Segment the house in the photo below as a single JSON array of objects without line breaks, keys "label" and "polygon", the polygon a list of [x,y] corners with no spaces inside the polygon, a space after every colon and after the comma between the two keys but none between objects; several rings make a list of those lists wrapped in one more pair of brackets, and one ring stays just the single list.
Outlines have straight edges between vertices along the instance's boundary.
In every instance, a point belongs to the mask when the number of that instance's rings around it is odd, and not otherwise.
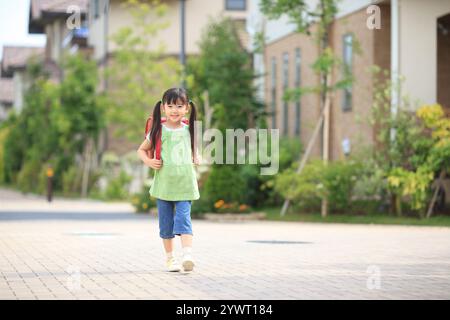
[{"label": "house", "polygon": [[[87,0],[31,0],[30,5],[28,31],[32,34],[46,34],[46,44],[45,48],[15,46],[7,46],[3,47],[3,58],[1,64],[1,80],[2,86],[1,95],[0,118],[5,119],[8,111],[14,108],[17,113],[20,113],[23,107],[24,94],[30,83],[26,76],[26,67],[30,58],[36,58],[38,62],[42,64],[45,71],[49,73],[51,80],[57,82],[61,80],[61,75],[60,65],[64,52],[68,52],[73,53],[77,51],[90,52],[87,46],[87,30],[84,20],[86,14]],[[73,25],[68,24],[68,20],[74,14],[79,14],[79,25],[76,25],[77,19]]]},{"label": "house", "polygon": [[9,113],[12,109],[13,104],[14,100],[14,91],[13,80],[10,78],[0,78],[0,122],[4,121],[8,116]]},{"label": "house", "polygon": [[[450,37],[450,1],[390,0],[379,1],[359,0],[344,0],[339,3],[339,11],[332,25],[330,43],[336,54],[351,68],[355,81],[351,86],[337,92],[332,100],[330,124],[330,137],[329,152],[331,160],[341,159],[361,144],[373,143],[375,131],[365,120],[370,115],[374,93],[374,84],[367,67],[375,65],[390,72],[406,77],[400,92],[394,92],[394,96],[407,95],[419,104],[440,103],[450,111]],[[318,50],[312,39],[295,32],[295,25],[288,23],[287,18],[269,20],[259,12],[258,0],[250,8],[250,15],[253,19],[248,28],[260,30],[265,29],[267,40],[263,55],[255,57],[255,68],[267,72],[263,82],[259,84],[261,93],[267,104],[268,111],[274,113],[268,120],[269,128],[279,128],[281,135],[294,137],[298,135],[304,146],[308,143],[320,114],[320,101],[317,95],[304,95],[298,101],[286,103],[281,100],[285,89],[304,86],[316,86],[320,81],[310,67],[318,55]],[[375,5],[381,19],[381,28],[375,29],[368,28],[367,20],[373,13],[371,5]],[[319,138],[313,149],[313,156],[318,157],[322,156],[322,142]],[[355,41],[359,43],[362,53],[356,55],[352,45]],[[334,75],[338,80],[342,73],[337,70]],[[392,107],[395,113],[396,104],[393,100]]]},{"label": "house", "polygon": [[59,79],[61,76],[58,65],[60,63],[65,51],[66,52],[74,53],[80,50],[90,53],[90,50],[87,45],[88,31],[86,20],[87,0],[30,0],[29,22],[28,29],[30,34],[46,34],[45,60],[46,66],[52,69],[53,72]]},{"label": "house", "polygon": [[23,107],[24,94],[29,84],[29,82],[26,77],[26,67],[30,59],[37,59],[37,61],[41,61],[44,54],[44,49],[37,47],[7,46],[3,46],[3,58],[1,62],[1,80],[2,86],[0,100],[2,100],[2,107],[1,114],[6,116],[7,112],[14,109],[16,113],[20,113]]}]

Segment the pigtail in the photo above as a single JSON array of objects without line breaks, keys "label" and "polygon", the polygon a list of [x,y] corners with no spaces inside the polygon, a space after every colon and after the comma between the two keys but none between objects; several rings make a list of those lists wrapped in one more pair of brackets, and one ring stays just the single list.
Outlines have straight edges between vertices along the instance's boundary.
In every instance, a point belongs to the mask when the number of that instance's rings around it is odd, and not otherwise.
[{"label": "pigtail", "polygon": [[196,108],[192,100],[189,100],[189,104],[191,107],[190,115],[189,120],[189,130],[190,134],[191,142],[192,155],[195,156],[196,154],[195,146],[194,141],[195,141],[194,132],[194,127],[197,115],[196,112]]},{"label": "pigtail", "polygon": [[155,151],[157,142],[159,138],[161,131],[162,128],[161,123],[161,100],[156,103],[156,104],[153,111],[153,120],[152,127],[150,132],[150,136],[151,146],[152,150]]}]

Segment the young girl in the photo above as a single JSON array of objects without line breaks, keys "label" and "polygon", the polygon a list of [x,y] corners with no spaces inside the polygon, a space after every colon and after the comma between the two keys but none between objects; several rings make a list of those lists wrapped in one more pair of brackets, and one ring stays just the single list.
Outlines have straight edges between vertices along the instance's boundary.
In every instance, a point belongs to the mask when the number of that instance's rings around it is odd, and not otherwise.
[{"label": "young girl", "polygon": [[[181,267],[173,254],[173,239],[176,234],[180,236],[183,249],[183,255],[182,264],[184,271],[192,271],[194,266],[192,255],[192,240],[193,234],[190,214],[192,201],[200,198],[194,166],[198,162],[194,146],[194,123],[196,119],[196,111],[194,103],[189,98],[184,88],[171,88],[164,93],[162,99],[156,103],[153,111],[152,122],[152,128],[138,150],[139,157],[145,164],[155,170],[154,181],[149,191],[150,195],[156,198],[158,212],[160,236],[163,240],[163,244],[167,255],[167,271],[180,271]],[[161,141],[161,161],[153,157],[148,157],[147,152],[153,155],[159,137]],[[183,117],[190,111],[189,125],[182,122]],[[165,115],[166,121],[161,124],[161,114]]]}]

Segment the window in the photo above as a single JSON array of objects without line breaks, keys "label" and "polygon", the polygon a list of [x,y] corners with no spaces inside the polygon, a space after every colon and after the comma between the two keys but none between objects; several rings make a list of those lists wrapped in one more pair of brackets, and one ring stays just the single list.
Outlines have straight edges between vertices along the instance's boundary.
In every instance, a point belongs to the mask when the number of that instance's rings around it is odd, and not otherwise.
[{"label": "window", "polygon": [[[352,72],[352,65],[353,51],[352,49],[353,37],[350,33],[343,36],[343,77],[351,76]],[[344,87],[343,92],[342,109],[344,111],[350,111],[352,108],[352,85],[350,83],[345,89]]]},{"label": "window", "polygon": [[271,71],[271,98],[272,118],[272,128],[276,128],[277,127],[276,122],[276,66],[276,58],[272,56]]},{"label": "window", "polygon": [[[283,56],[283,94],[285,93],[289,86],[289,80],[288,82],[289,72],[288,74],[289,68],[289,60],[288,53],[284,53]],[[288,134],[288,102],[283,100],[283,134],[286,135]]]},{"label": "window", "polygon": [[246,10],[246,0],[225,0],[225,9],[228,10]]},{"label": "window", "polygon": [[94,18],[98,18],[99,16],[99,0],[94,0]]},{"label": "window", "polygon": [[[301,84],[301,55],[300,48],[296,48],[295,53],[295,86],[296,88],[300,88]],[[301,113],[301,98],[302,97],[298,98],[296,102],[295,123],[295,133],[296,135],[300,135]]]}]

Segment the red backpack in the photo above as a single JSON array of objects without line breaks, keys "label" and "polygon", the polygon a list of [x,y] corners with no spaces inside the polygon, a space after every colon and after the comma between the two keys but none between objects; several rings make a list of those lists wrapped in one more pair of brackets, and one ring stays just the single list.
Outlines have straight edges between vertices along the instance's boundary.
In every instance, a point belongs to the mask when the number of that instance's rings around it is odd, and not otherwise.
[{"label": "red backpack", "polygon": [[[156,151],[153,147],[149,150],[148,150],[147,154],[149,158],[154,158],[154,154],[156,159],[160,160],[161,158],[161,131],[160,133],[157,140],[156,147]],[[151,130],[153,121],[151,116],[147,119],[145,129],[145,137],[144,135],[145,139],[147,135]],[[189,124],[189,120],[184,118],[183,117],[182,122],[186,124]],[[161,117],[161,124],[167,121],[165,117]]]}]

